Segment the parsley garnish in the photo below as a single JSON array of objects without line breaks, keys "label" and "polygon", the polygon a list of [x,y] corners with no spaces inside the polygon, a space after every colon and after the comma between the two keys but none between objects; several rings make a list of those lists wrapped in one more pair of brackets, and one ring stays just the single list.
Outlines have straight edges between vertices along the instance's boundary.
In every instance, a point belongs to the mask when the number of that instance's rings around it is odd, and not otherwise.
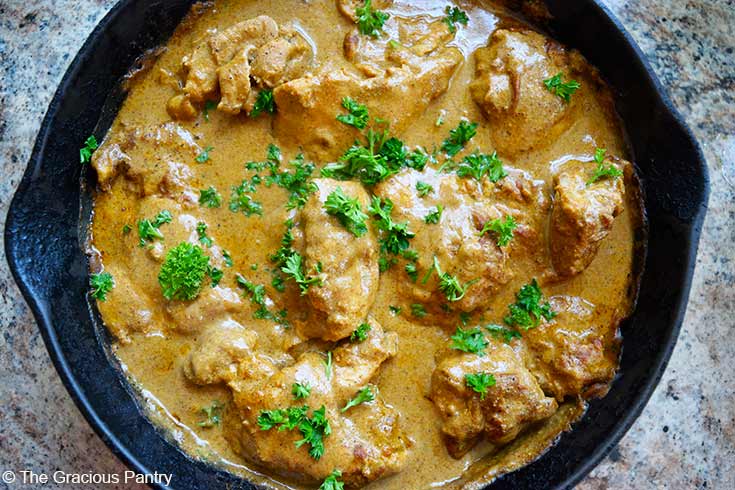
[{"label": "parsley garnish", "polygon": [[391,217],[391,212],[393,208],[393,202],[386,198],[383,202],[379,196],[374,196],[368,209],[375,219],[375,226],[384,233],[380,241],[382,251],[396,255],[409,248],[409,241],[416,235],[408,229],[408,223],[395,223]]},{"label": "parsley garnish", "polygon": [[448,156],[452,157],[461,151],[469,140],[475,136],[478,123],[470,123],[463,119],[456,128],[450,130],[450,135],[443,143],[441,148]]},{"label": "parsley garnish", "polygon": [[341,412],[345,412],[349,409],[360,404],[372,401],[375,399],[375,395],[370,386],[366,386],[366,387],[360,390],[357,395],[346,404],[341,410]]},{"label": "parsley garnish", "polygon": [[360,32],[364,35],[369,35],[373,37],[378,37],[386,20],[389,18],[389,14],[377,10],[373,10],[371,4],[371,0],[365,0],[364,6],[356,8],[355,12],[357,17],[356,22]]},{"label": "parsley garnish", "polygon": [[221,206],[222,197],[212,185],[208,189],[204,189],[200,190],[199,204],[206,207],[211,208],[216,208]]},{"label": "parsley garnish", "polygon": [[431,275],[432,270],[436,271],[439,278],[439,288],[441,292],[443,292],[448,301],[453,302],[461,300],[465,295],[469,287],[480,279],[474,279],[462,285],[457,277],[453,276],[446,272],[442,272],[438,260],[435,255],[433,264],[433,268],[429,270],[423,281],[425,283]]},{"label": "parsley garnish", "polygon": [[213,110],[217,107],[217,103],[216,102],[211,100],[207,100],[204,105],[203,112],[203,116],[205,121],[208,122],[210,121],[209,116],[209,112]]},{"label": "parsley garnish", "polygon": [[466,386],[470,388],[474,391],[480,394],[480,399],[484,401],[488,388],[495,386],[496,381],[493,375],[488,373],[480,372],[475,374],[465,374],[465,380]]},{"label": "parsley garnish", "polygon": [[334,469],[331,474],[327,476],[318,489],[319,490],[344,490],[344,483],[338,480],[343,475],[339,469]]},{"label": "parsley garnish", "polygon": [[92,289],[91,296],[100,301],[106,301],[106,295],[113,289],[114,285],[113,277],[108,271],[90,275],[90,285]]},{"label": "parsley garnish", "polygon": [[132,228],[129,224],[124,224],[122,228],[122,233],[125,235],[129,234],[131,232]]},{"label": "parsley garnish", "polygon": [[508,215],[505,220],[497,219],[487,221],[479,234],[481,236],[488,232],[490,232],[494,234],[496,238],[496,242],[499,247],[506,246],[512,239],[514,235],[513,232],[518,225],[512,216]]},{"label": "parsley garnish", "polygon": [[428,195],[429,194],[434,192],[434,188],[430,185],[421,181],[418,181],[415,187],[418,192],[419,197],[424,197]]},{"label": "parsley garnish", "polygon": [[412,304],[411,307],[411,312],[414,317],[421,318],[425,317],[427,314],[427,312],[425,308],[422,304]]},{"label": "parsley garnish", "polygon": [[205,222],[198,222],[196,227],[197,235],[198,233],[199,242],[208,247],[211,247],[213,243],[212,239],[207,235],[207,231],[208,227]]},{"label": "parsley garnish", "polygon": [[275,113],[276,109],[275,103],[272,90],[264,89],[259,92],[250,115],[251,118],[255,118],[263,112],[271,114]]},{"label": "parsley garnish", "polygon": [[412,282],[416,282],[418,274],[417,267],[415,263],[409,263],[405,264],[404,269],[409,277],[411,278]]},{"label": "parsley garnish", "polygon": [[582,86],[575,80],[570,80],[566,82],[562,82],[562,73],[560,72],[552,77],[543,81],[548,91],[558,96],[563,100],[568,103],[572,94]]},{"label": "parsley garnish", "polygon": [[255,192],[255,187],[260,181],[259,176],[255,176],[251,181],[244,179],[239,186],[233,187],[229,207],[230,211],[237,213],[241,211],[247,216],[249,217],[253,215],[262,215],[263,210],[260,202],[254,200],[249,194]]},{"label": "parsley garnish", "polygon": [[313,283],[321,287],[322,280],[319,275],[321,272],[321,263],[317,263],[313,270],[313,275],[308,275],[304,273],[302,263],[302,257],[300,253],[292,250],[292,253],[285,259],[284,264],[281,268],[281,271],[294,280],[299,285],[302,295],[306,294],[309,288]]},{"label": "parsley garnish", "polygon": [[391,267],[397,263],[397,259],[394,257],[387,257],[382,251],[378,260],[379,270],[381,273],[385,272],[391,268]]},{"label": "parsley garnish", "polygon": [[402,308],[398,306],[392,305],[390,305],[389,308],[390,312],[395,316],[397,316],[401,314]]},{"label": "parsley garnish", "polygon": [[271,320],[279,324],[283,325],[287,324],[285,311],[275,314],[268,309],[266,303],[266,293],[265,288],[262,284],[258,285],[249,281],[238,273],[236,279],[237,284],[250,294],[250,299],[252,303],[258,306],[258,309],[253,313],[253,317],[257,319]]},{"label": "parsley garnish", "polygon": [[367,226],[365,222],[369,217],[363,212],[358,199],[347,197],[339,186],[332,193],[330,193],[324,203],[324,207],[328,214],[335,216],[345,228],[357,237],[360,237],[367,233]]},{"label": "parsley garnish", "polygon": [[208,146],[195,158],[196,162],[200,163],[204,163],[208,161],[210,158],[210,152],[214,150],[214,147],[210,146]]},{"label": "parsley garnish", "polygon": [[351,333],[350,337],[350,341],[355,343],[364,341],[367,337],[368,332],[371,330],[371,326],[367,323],[361,323],[356,330]]},{"label": "parsley garnish", "polygon": [[591,178],[587,183],[588,186],[596,182],[601,179],[608,178],[617,178],[623,175],[623,172],[612,164],[604,165],[604,161],[606,152],[606,149],[600,148],[596,148],[594,160],[597,164],[597,167]]},{"label": "parsley garnish", "polygon": [[213,401],[211,405],[207,407],[203,407],[200,412],[207,418],[203,421],[201,421],[197,424],[201,427],[209,428],[220,425],[221,421],[221,413],[224,406],[220,401]]},{"label": "parsley garnish", "polygon": [[295,400],[303,399],[309,396],[311,391],[311,387],[307,384],[303,384],[296,382],[298,383],[293,383],[291,392]]},{"label": "parsley garnish", "polygon": [[145,246],[146,242],[152,241],[156,239],[163,239],[164,237],[159,229],[161,225],[172,222],[172,216],[170,212],[164,209],[163,211],[159,212],[155,219],[152,221],[148,219],[139,220],[137,224],[140,241],[139,243],[141,247]]},{"label": "parsley garnish", "polygon": [[227,250],[222,250],[223,258],[226,267],[231,267],[233,266],[233,262],[232,258],[230,254]]},{"label": "parsley garnish", "polygon": [[444,23],[447,24],[449,31],[453,33],[456,32],[456,22],[466,26],[469,19],[466,13],[457,7],[451,7],[447,6],[445,10],[446,16],[443,20]]},{"label": "parsley garnish", "polygon": [[502,161],[498,158],[496,151],[489,155],[476,152],[468,155],[457,165],[456,170],[457,175],[461,177],[472,177],[481,182],[486,175],[491,182],[496,182],[507,175],[503,167]]},{"label": "parsley garnish", "polygon": [[94,135],[90,135],[85,141],[84,145],[79,151],[80,159],[80,163],[83,164],[90,163],[92,155],[99,145]]},{"label": "parsley garnish", "polygon": [[297,448],[305,444],[310,444],[309,455],[318,461],[324,453],[323,438],[331,434],[331,428],[326,416],[326,409],[324,405],[319,409],[313,411],[311,417],[307,417],[308,406],[262,411],[258,417],[258,424],[262,430],[269,430],[277,426],[279,431],[299,429],[304,439],[294,442]]},{"label": "parsley garnish", "polygon": [[443,207],[440,203],[439,205],[437,205],[435,210],[425,216],[424,219],[425,223],[430,224],[437,224],[440,222],[443,211]]},{"label": "parsley garnish", "polygon": [[523,286],[516,295],[516,303],[509,305],[509,315],[504,318],[506,324],[519,327],[524,330],[537,327],[542,318],[548,321],[555,317],[556,313],[551,309],[551,305],[547,302],[540,304],[543,298],[542,293],[535,278],[531,283]]},{"label": "parsley garnish", "polygon": [[340,114],[336,116],[336,119],[341,122],[359,129],[364,129],[369,121],[369,117],[368,110],[366,106],[357,102],[349,97],[344,97],[342,100],[342,105],[350,114]]},{"label": "parsley garnish", "polygon": [[191,300],[197,297],[201,288],[205,276],[209,271],[209,257],[205,255],[200,247],[187,242],[183,242],[168,251],[159,273],[158,278],[164,298],[171,300]]},{"label": "parsley garnish", "polygon": [[221,280],[224,274],[222,270],[214,267],[210,267],[208,270],[208,273],[210,277],[211,281],[211,285],[213,288],[217,286]]},{"label": "parsley garnish", "polygon": [[267,159],[263,162],[248,162],[245,168],[259,172],[267,169],[271,173],[263,179],[257,174],[251,180],[251,186],[254,192],[254,185],[263,180],[267,188],[275,184],[290,193],[286,208],[291,209],[303,207],[310,195],[318,189],[314,182],[308,182],[315,168],[314,164],[305,161],[303,154],[299,154],[290,163],[292,171],[279,169],[281,156],[280,150],[277,146],[270,144],[267,151]]},{"label": "parsley garnish", "polygon": [[479,327],[465,330],[460,327],[457,327],[455,334],[451,336],[452,342],[451,348],[457,350],[469,353],[474,353],[480,356],[484,355],[484,349],[487,347],[488,343]]},{"label": "parsley garnish", "polygon": [[330,350],[327,354],[326,358],[323,362],[323,363],[325,367],[325,374],[327,378],[327,379],[331,379],[332,375],[333,365],[333,356],[331,351]]},{"label": "parsley garnish", "polygon": [[522,337],[521,333],[515,330],[508,329],[499,325],[490,324],[483,327],[488,331],[492,337],[498,339],[502,339],[506,343],[510,343],[513,339]]}]

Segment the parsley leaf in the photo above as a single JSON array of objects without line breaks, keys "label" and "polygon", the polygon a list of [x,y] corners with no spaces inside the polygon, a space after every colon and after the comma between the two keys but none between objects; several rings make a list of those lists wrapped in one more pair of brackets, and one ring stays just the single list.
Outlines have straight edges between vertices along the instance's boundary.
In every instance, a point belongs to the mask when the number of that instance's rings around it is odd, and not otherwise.
[{"label": "parsley leaf", "polygon": [[465,295],[469,287],[480,279],[475,279],[467,282],[463,285],[460,283],[458,278],[446,272],[442,272],[438,260],[435,255],[434,259],[433,268],[429,270],[427,277],[425,277],[423,282],[426,282],[430,276],[432,269],[436,271],[439,278],[439,288],[441,292],[443,292],[448,301],[453,302],[461,300]]},{"label": "parsley leaf", "polygon": [[276,109],[275,103],[272,90],[264,89],[259,92],[250,115],[251,118],[255,118],[264,112],[271,114],[275,113]]},{"label": "parsley leaf", "polygon": [[594,183],[601,179],[609,178],[613,179],[622,176],[623,172],[612,164],[604,165],[604,161],[606,152],[606,149],[601,148],[597,148],[595,152],[594,160],[597,164],[597,167],[592,177],[588,180],[587,185]]},{"label": "parsley leaf", "polygon": [[405,264],[404,269],[406,273],[411,279],[414,283],[417,281],[418,273],[417,267],[415,263],[409,263]]},{"label": "parsley leaf", "polygon": [[263,211],[261,203],[253,199],[249,194],[255,192],[255,186],[260,182],[260,178],[256,175],[257,179],[255,177],[249,182],[246,178],[238,187],[233,187],[229,207],[229,211],[236,213],[241,211],[247,216],[249,217],[253,215],[262,215]]},{"label": "parsley leaf", "polygon": [[541,290],[535,278],[532,282],[523,286],[516,295],[516,303],[509,305],[509,314],[504,319],[506,324],[519,327],[524,330],[537,327],[542,318],[548,321],[555,317],[556,313],[552,311],[550,303],[547,302],[540,304],[543,298]]},{"label": "parsley leaf", "polygon": [[465,385],[481,395],[480,399],[484,401],[488,388],[495,386],[496,380],[492,374],[481,372],[474,374],[465,374]]},{"label": "parsley leaf", "polygon": [[518,225],[512,216],[508,215],[505,220],[497,219],[487,221],[479,234],[481,236],[489,232],[493,233],[496,237],[496,242],[499,247],[506,246],[512,239],[514,235],[513,232]]},{"label": "parsley leaf", "polygon": [[474,353],[480,356],[484,355],[484,349],[489,345],[482,332],[479,328],[474,328],[465,330],[460,327],[457,327],[455,334],[451,336],[452,341],[451,348],[457,350],[469,353]]},{"label": "parsley leaf", "polygon": [[461,177],[472,177],[481,182],[486,175],[492,182],[496,182],[507,175],[503,167],[502,161],[498,158],[496,151],[489,155],[477,152],[468,155],[457,165],[456,170],[457,175]]},{"label": "parsley leaf", "polygon": [[392,305],[390,305],[389,308],[390,312],[395,316],[397,316],[401,314],[402,308],[398,306]]},{"label": "parsley leaf", "polygon": [[213,243],[212,239],[207,235],[207,231],[208,227],[205,222],[198,222],[196,228],[197,233],[199,238],[199,242],[208,247],[211,247]]},{"label": "parsley leaf", "polygon": [[209,257],[205,255],[200,247],[186,242],[183,242],[169,250],[159,272],[158,279],[164,297],[169,300],[192,300],[198,296],[205,276],[209,270]]},{"label": "parsley leaf", "polygon": [[368,110],[366,106],[357,102],[349,97],[344,97],[342,100],[342,105],[350,114],[340,114],[336,116],[336,119],[341,122],[359,129],[364,129],[369,121],[369,117]]},{"label": "parsley leaf", "polygon": [[344,483],[338,480],[342,475],[341,471],[337,469],[334,469],[331,474],[327,476],[318,489],[319,490],[344,490]]},{"label": "parsley leaf", "polygon": [[306,162],[303,154],[298,154],[289,164],[293,170],[279,170],[278,168],[280,161],[280,150],[274,145],[270,145],[268,152],[268,160],[266,164],[270,171],[270,175],[265,177],[265,184],[267,188],[274,184],[286,190],[289,194],[289,198],[286,206],[288,210],[303,207],[310,195],[318,190],[317,185],[309,180],[315,168],[314,163]]},{"label": "parsley leaf", "polygon": [[217,103],[216,102],[211,100],[207,100],[204,105],[203,114],[204,120],[209,123],[209,112],[213,110],[217,107]]},{"label": "parsley leaf", "polygon": [[221,419],[222,410],[224,407],[220,401],[214,400],[210,406],[204,407],[201,409],[201,413],[207,418],[203,421],[198,422],[199,427],[209,428],[220,425]]},{"label": "parsley leaf", "polygon": [[217,286],[221,280],[224,274],[222,270],[214,267],[210,267],[208,270],[208,274],[210,277],[211,281],[211,285],[213,288]]},{"label": "parsley leaf", "polygon": [[233,262],[232,258],[230,254],[227,250],[222,250],[223,258],[226,267],[231,267],[233,266]]},{"label": "parsley leaf", "polygon": [[294,398],[296,400],[307,398],[310,394],[312,388],[307,384],[302,384],[297,382],[292,385],[292,389],[291,391]]},{"label": "parsley leaf", "polygon": [[415,187],[418,192],[419,197],[424,197],[428,195],[429,194],[434,192],[434,188],[430,185],[421,181],[418,181]]},{"label": "parsley leaf", "polygon": [[411,312],[414,317],[421,318],[425,317],[427,314],[427,312],[425,308],[422,304],[412,304],[411,307]]},{"label": "parsley leaf", "polygon": [[212,185],[208,189],[204,189],[200,190],[199,204],[206,207],[211,208],[216,208],[221,206],[222,197]]},{"label": "parsley leaf", "polygon": [[492,337],[500,340],[501,338],[505,343],[509,343],[516,338],[520,338],[522,337],[521,333],[515,330],[508,329],[499,325],[490,324],[483,327],[488,331]]},{"label": "parsley leaf", "polygon": [[320,287],[323,281],[319,275],[321,272],[321,265],[319,262],[314,268],[315,275],[308,275],[304,273],[302,263],[302,258],[301,254],[292,250],[292,254],[285,259],[284,264],[281,268],[281,271],[294,280],[299,285],[302,295],[306,294],[309,288],[313,283]]},{"label": "parsley leaf", "polygon": [[296,447],[300,447],[305,444],[311,445],[309,452],[310,456],[316,460],[320,459],[324,452],[323,438],[331,434],[331,428],[326,416],[325,406],[313,411],[311,418],[307,415],[309,406],[291,407],[287,409],[264,410],[260,413],[257,420],[261,430],[270,430],[278,426],[279,431],[299,429],[304,439],[295,442]]},{"label": "parsley leaf", "polygon": [[100,301],[106,301],[106,296],[113,288],[115,284],[114,283],[113,277],[108,271],[90,275],[90,285],[92,289],[91,296]]},{"label": "parsley leaf", "polygon": [[391,268],[391,267],[397,263],[397,259],[394,257],[389,257],[382,252],[381,253],[378,260],[379,270],[381,273],[385,272]]},{"label": "parsley leaf", "polygon": [[386,20],[389,18],[389,14],[376,10],[372,10],[371,0],[365,0],[364,6],[356,8],[355,12],[356,16],[356,22],[360,32],[364,35],[369,35],[373,37],[378,37]]},{"label": "parsley leaf", "polygon": [[125,235],[129,234],[133,228],[128,224],[127,223],[123,225],[122,229],[122,233]]},{"label": "parsley leaf", "polygon": [[83,164],[89,163],[94,152],[99,146],[95,136],[91,134],[85,141],[84,145],[79,151],[80,159],[80,163]]},{"label": "parsley leaf", "polygon": [[563,100],[568,103],[570,102],[570,98],[572,94],[581,87],[580,83],[575,80],[570,80],[566,82],[562,82],[562,73],[560,72],[552,77],[543,81],[548,91],[558,96]]},{"label": "parsley leaf", "polygon": [[331,351],[330,350],[327,354],[326,358],[323,362],[323,363],[325,367],[325,374],[327,378],[327,379],[331,379],[333,366],[333,356]]},{"label": "parsley leaf", "polygon": [[453,7],[447,6],[445,10],[446,16],[443,20],[444,23],[447,24],[449,31],[453,33],[456,32],[456,22],[466,26],[469,20],[469,19],[466,13],[457,7]]},{"label": "parsley leaf", "polygon": [[408,229],[408,223],[396,223],[392,220],[391,215],[393,204],[389,199],[382,201],[380,197],[374,196],[368,209],[375,219],[375,226],[383,232],[380,242],[382,251],[396,255],[409,248],[409,241],[416,235]]},{"label": "parsley leaf", "polygon": [[324,203],[324,207],[328,214],[335,216],[345,228],[357,237],[360,237],[367,233],[367,226],[365,222],[369,217],[363,212],[358,199],[347,197],[339,186],[332,193],[330,193]]},{"label": "parsley leaf", "polygon": [[463,119],[456,128],[450,130],[450,135],[443,143],[441,148],[448,156],[452,157],[461,151],[469,140],[475,136],[478,123],[470,123]]},{"label": "parsley leaf", "polygon": [[370,386],[366,386],[366,387],[360,390],[357,395],[346,404],[341,410],[341,412],[345,412],[349,409],[360,404],[372,401],[375,399],[375,394],[372,390]]},{"label": "parsley leaf", "polygon": [[161,225],[172,222],[172,216],[170,212],[166,210],[161,210],[153,221],[147,219],[139,220],[137,224],[139,237],[140,239],[139,243],[141,247],[145,246],[146,242],[154,241],[156,239],[163,239],[164,237],[159,229]]},{"label": "parsley leaf", "polygon": [[355,343],[364,341],[367,337],[368,333],[371,329],[371,326],[367,323],[361,323],[355,331],[352,332],[350,336],[350,341]]},{"label": "parsley leaf", "polygon": [[210,158],[210,152],[214,150],[214,147],[210,146],[208,146],[196,157],[195,161],[199,163],[203,163],[207,162]]},{"label": "parsley leaf", "polygon": [[437,205],[435,210],[425,216],[424,219],[425,223],[430,224],[437,224],[440,222],[443,211],[443,207],[440,203],[439,205]]}]

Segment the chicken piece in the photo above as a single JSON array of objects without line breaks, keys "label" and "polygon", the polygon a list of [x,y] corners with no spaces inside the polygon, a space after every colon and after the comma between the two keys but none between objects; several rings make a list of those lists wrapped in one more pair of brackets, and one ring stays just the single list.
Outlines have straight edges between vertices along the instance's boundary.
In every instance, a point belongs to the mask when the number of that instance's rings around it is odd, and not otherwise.
[{"label": "chicken piece", "polygon": [[[351,21],[356,21],[357,19],[356,9],[365,6],[365,0],[336,0],[338,10]],[[371,5],[372,9],[377,10],[382,10],[390,7],[394,1],[390,0],[372,0]]]},{"label": "chicken piece", "polygon": [[251,111],[258,92],[252,86],[251,79],[261,86],[269,87],[303,75],[312,62],[312,52],[303,37],[294,29],[281,27],[269,16],[260,16],[236,24],[222,31],[211,33],[197,45],[191,55],[186,56],[182,62],[186,75],[182,94],[177,94],[168,101],[167,110],[172,117],[191,119],[195,110],[193,105],[215,98],[219,89],[221,98],[217,108],[229,114],[237,114],[243,110]]},{"label": "chicken piece", "polygon": [[392,132],[397,135],[422,114],[430,102],[444,93],[455,70],[463,58],[457,48],[444,48],[425,56],[415,56],[412,62],[398,66],[393,63],[385,62],[385,68],[366,79],[346,69],[330,71],[326,70],[319,75],[297,79],[276,87],[274,97],[278,110],[275,117],[274,126],[276,137],[290,146],[303,148],[310,157],[318,161],[332,161],[342,154],[354,141],[357,135],[356,129],[336,120],[335,115],[343,111],[341,104],[343,97],[350,97],[367,106],[372,118],[381,118],[389,123]]},{"label": "chicken piece", "polygon": [[[568,127],[570,107],[574,105],[575,96],[569,104],[549,91],[544,84],[545,80],[561,72],[566,82],[576,71],[571,67],[577,65],[582,57],[575,53],[570,54],[552,40],[538,33],[525,29],[501,29],[493,32],[487,47],[478,49],[475,54],[476,68],[475,79],[470,86],[472,96],[490,122],[490,130],[496,150],[501,154],[510,155],[544,145],[552,141]],[[569,57],[574,57],[577,62],[572,61]]]},{"label": "chicken piece", "polygon": [[[449,453],[456,458],[460,458],[470,450],[483,435],[494,444],[503,445],[513,440],[527,425],[547,418],[553,414],[557,408],[556,400],[545,396],[535,378],[524,366],[520,358],[509,345],[491,342],[484,355],[451,351],[439,360],[432,377],[430,398],[440,412],[443,422],[442,430]],[[466,376],[484,373],[494,376],[495,384],[486,388],[485,396],[468,386]]]},{"label": "chicken piece", "polygon": [[557,314],[553,319],[523,333],[524,344],[526,348],[526,364],[536,377],[544,391],[561,401],[567,396],[604,396],[615,373],[619,354],[619,339],[616,332],[619,319],[613,318],[612,312],[605,308],[596,308],[591,304],[577,297],[563,296],[555,296],[549,299],[552,308]]},{"label": "chicken piece", "polygon": [[189,302],[171,301],[167,303],[166,308],[178,330],[190,333],[199,332],[214,319],[224,317],[228,314],[244,309],[243,301],[237,291],[223,286],[212,287],[205,284],[197,298]]},{"label": "chicken piece", "polygon": [[120,342],[125,343],[130,342],[130,334],[134,332],[147,333],[153,325],[154,302],[150,296],[139,290],[125,272],[123,267],[119,267],[117,263],[110,263],[105,270],[113,275],[115,287],[107,295],[107,301],[97,301],[97,306],[102,316],[105,320],[105,325]]},{"label": "chicken piece", "polygon": [[377,293],[379,277],[377,240],[371,226],[361,238],[356,236],[342,225],[336,217],[328,214],[323,206],[327,197],[339,187],[348,197],[357,199],[366,214],[369,200],[367,193],[358,182],[340,182],[328,179],[316,179],[318,191],[312,195],[303,210],[302,219],[304,234],[304,253],[306,270],[311,270],[320,262],[322,271],[322,285],[309,287],[307,299],[317,315],[298,325],[299,333],[308,338],[319,338],[330,341],[336,341],[349,335],[364,321]]},{"label": "chicken piece", "polygon": [[[409,297],[408,303],[423,303],[431,314],[423,320],[433,323],[441,322],[443,318],[454,324],[457,315],[445,315],[446,306],[466,312],[487,306],[492,302],[494,294],[511,279],[513,272],[509,265],[508,257],[517,247],[516,239],[504,246],[498,246],[496,237],[488,233],[479,235],[488,220],[512,216],[519,225],[513,234],[525,235],[528,249],[536,248],[541,241],[536,239],[537,231],[543,229],[543,217],[548,205],[543,193],[542,183],[533,181],[519,171],[508,169],[509,175],[495,184],[486,179],[480,184],[476,180],[438,172],[428,166],[423,172],[406,169],[374,187],[374,193],[384,199],[389,199],[393,203],[392,218],[395,223],[408,223],[408,227],[416,236],[410,240],[410,249],[418,253],[416,282],[398,289]],[[434,268],[434,257],[442,272],[456,277],[465,291],[454,294],[454,299],[440,290],[438,277]],[[443,208],[439,222],[435,224],[426,224],[425,217],[436,210],[440,204]],[[418,181],[430,185],[434,190],[422,197],[416,187]],[[399,272],[402,283],[406,278],[405,271]]]},{"label": "chicken piece", "polygon": [[[341,411],[348,401],[371,381],[382,363],[395,354],[397,337],[391,333],[385,333],[377,322],[370,318],[372,328],[363,342],[344,344],[333,351],[331,368],[326,364],[324,355],[317,352],[308,352],[300,355],[296,362],[257,384],[231,382],[235,407],[225,419],[225,433],[232,447],[250,461],[282,474],[299,475],[310,481],[321,481],[336,468],[341,469],[343,480],[350,485],[361,485],[399,471],[406,458],[409,442],[399,427],[399,413],[378,399]],[[304,437],[299,430],[263,430],[258,424],[258,417],[265,410],[283,409],[304,406],[310,407],[308,415],[324,406],[332,433],[323,437],[324,453],[318,460],[309,455],[309,443],[297,448],[295,443]],[[310,386],[310,394],[302,400],[295,400],[292,391],[293,383]]]},{"label": "chicken piece", "polygon": [[[607,236],[613,224],[614,219],[623,211],[624,185],[623,179],[618,177],[605,178],[589,184],[595,164],[573,161],[566,164],[555,177],[554,184],[555,191],[550,234],[551,254],[555,272],[562,277],[569,277],[580,273],[592,262],[600,246],[601,241]],[[603,164],[612,165],[621,171],[629,167],[629,163],[619,159],[607,159]]]},{"label": "chicken piece", "polygon": [[196,201],[196,193],[191,185],[192,175],[189,165],[195,164],[196,158],[202,151],[201,147],[196,143],[192,134],[174,123],[168,123],[133,129],[122,133],[112,140],[108,140],[93,154],[92,165],[97,172],[99,186],[103,189],[108,189],[113,181],[118,175],[123,174],[128,182],[140,197],[155,195],[165,196],[177,200]]}]

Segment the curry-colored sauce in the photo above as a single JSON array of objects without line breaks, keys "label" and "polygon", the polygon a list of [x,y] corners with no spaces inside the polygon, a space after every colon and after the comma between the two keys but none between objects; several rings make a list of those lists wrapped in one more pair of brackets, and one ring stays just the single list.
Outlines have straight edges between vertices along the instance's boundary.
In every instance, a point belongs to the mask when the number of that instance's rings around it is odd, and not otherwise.
[{"label": "curry-colored sauce", "polygon": [[[458,480],[472,465],[497,448],[483,442],[459,460],[449,457],[440,434],[441,421],[428,397],[435,353],[446,346],[453,331],[414,323],[408,314],[394,315],[388,308],[396,303],[404,276],[393,270],[381,275],[379,294],[370,312],[386,330],[399,333],[399,353],[384,365],[377,381],[381,397],[400,412],[403,427],[414,442],[408,463],[400,473],[371,483],[368,488],[387,490],[432,487]],[[188,212],[209,223],[209,235],[232,256],[236,271],[246,271],[250,281],[268,285],[271,279],[269,255],[280,246],[283,222],[293,214],[285,209],[286,193],[277,187],[259,189],[257,197],[263,203],[264,215],[250,217],[227,210],[228,191],[245,177],[244,162],[263,160],[268,143],[281,145],[285,162],[299,152],[272,137],[270,116],[253,119],[210,111],[207,122],[203,118],[177,123],[194,134],[201,146],[213,146],[208,163],[190,165],[196,188],[216,187],[225,198],[225,206],[215,209],[202,207]],[[245,463],[230,447],[219,428],[200,428],[201,408],[214,400],[229,401],[229,390],[222,386],[199,387],[189,382],[182,373],[182,363],[198,337],[169,330],[162,310],[151,313],[159,326],[146,334],[132,333],[128,342],[114,343],[114,351],[134,385],[140,390],[151,415],[186,452],[247,477],[279,487],[286,486]],[[314,42],[317,63],[346,64],[341,51],[345,35],[354,25],[338,12],[333,2],[230,0],[221,2],[182,23],[150,69],[137,76],[110,132],[171,121],[165,105],[175,90],[161,81],[161,70],[176,73],[183,57],[208,30],[266,13],[279,23],[294,22]],[[636,192],[628,185],[624,212],[617,219],[586,272],[569,279],[544,285],[545,296],[576,295],[597,306],[607,319],[610,358],[617,360],[616,332],[618,323],[630,313],[635,289],[636,233],[642,219]],[[409,146],[437,147],[462,118],[481,123],[471,145],[489,153],[493,147],[485,119],[467,89],[474,73],[473,51],[487,43],[490,32],[510,14],[488,2],[461,2],[472,22],[460,29],[454,42],[465,56],[446,93],[433,102],[401,137]],[[545,181],[550,194],[554,167],[569,159],[591,161],[590,147],[605,147],[611,154],[628,157],[623,132],[605,88],[582,90],[576,95],[580,109],[573,125],[551,144],[506,161],[509,166],[527,171],[536,178]],[[138,220],[139,206],[119,178],[108,192],[97,193],[91,243],[108,269],[119,261],[138,273],[150,291],[155,291],[158,266],[136,247],[137,235],[121,236],[120,229]],[[582,413],[582,402],[570,399],[544,426],[529,433],[468,471],[469,480],[483,480],[531,461]],[[495,297],[490,308],[475,316],[499,324],[517,290],[534,277],[541,277],[549,264],[540,264],[530,257],[520,257],[513,263],[514,277]],[[397,2],[387,11],[394,15],[430,15],[441,19],[446,2]],[[275,332],[272,322],[254,321],[246,307],[234,317],[269,339],[271,349],[279,342],[273,338],[294,333]],[[117,320],[109,305],[99,304],[105,323],[113,326]],[[106,303],[125,303],[113,289]],[[597,87],[597,81],[581,79],[582,86]],[[234,284],[234,274],[227,270],[224,282]],[[443,125],[435,124],[441,114]],[[315,162],[318,168],[329,162]]]}]

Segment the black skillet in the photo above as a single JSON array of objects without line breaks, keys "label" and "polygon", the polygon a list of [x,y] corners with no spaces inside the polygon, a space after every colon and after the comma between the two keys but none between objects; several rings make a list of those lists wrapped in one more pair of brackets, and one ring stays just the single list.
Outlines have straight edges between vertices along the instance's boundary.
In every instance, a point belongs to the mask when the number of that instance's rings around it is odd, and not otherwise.
[{"label": "black skillet", "polygon": [[[141,473],[174,473],[172,489],[252,489],[253,484],[185,456],[144,417],[118,368],[110,358],[96,311],[87,301],[88,264],[83,249],[91,208],[90,194],[80,183],[80,177],[94,179],[78,162],[78,148],[90,133],[103,137],[124,97],[119,82],[143,52],[164,43],[191,5],[189,0],[121,0],[91,33],[66,73],[48,109],[27,168],[9,209],[5,231],[6,253],[11,270],[36,319],[53,362],[72,397],[96,432],[129,467]],[[632,317],[621,326],[624,343],[620,372],[607,397],[592,402],[585,416],[555,446],[535,462],[494,482],[490,488],[569,488],[579,481],[615,446],[641,412],[661,376],[674,347],[686,306],[709,189],[707,170],[701,151],[631,37],[606,9],[593,0],[549,0],[549,7],[555,18],[549,27],[558,40],[581,51],[602,73],[617,96],[617,108],[625,124],[643,184],[645,207],[649,223],[648,248],[637,307]]]}]

